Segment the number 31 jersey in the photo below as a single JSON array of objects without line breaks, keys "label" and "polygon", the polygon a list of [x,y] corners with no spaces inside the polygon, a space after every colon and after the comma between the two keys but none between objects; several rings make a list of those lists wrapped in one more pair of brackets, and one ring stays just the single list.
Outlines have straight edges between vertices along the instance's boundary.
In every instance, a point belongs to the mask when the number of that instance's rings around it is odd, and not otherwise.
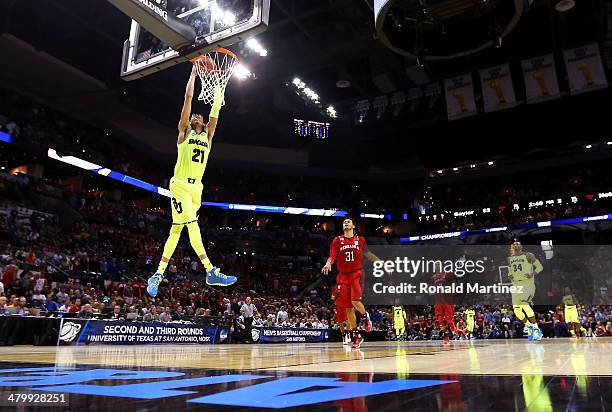
[{"label": "number 31 jersey", "polygon": [[367,244],[365,238],[358,236],[348,237],[342,236],[338,236],[334,238],[330,247],[330,256],[335,263],[340,273],[351,273],[362,269],[362,254],[367,251]]},{"label": "number 31 jersey", "polygon": [[177,161],[174,170],[174,176],[184,180],[195,179],[189,183],[201,182],[207,163],[210,150],[208,137],[206,132],[202,131],[199,135],[195,130],[191,130],[189,134],[183,142],[177,145],[178,151]]}]

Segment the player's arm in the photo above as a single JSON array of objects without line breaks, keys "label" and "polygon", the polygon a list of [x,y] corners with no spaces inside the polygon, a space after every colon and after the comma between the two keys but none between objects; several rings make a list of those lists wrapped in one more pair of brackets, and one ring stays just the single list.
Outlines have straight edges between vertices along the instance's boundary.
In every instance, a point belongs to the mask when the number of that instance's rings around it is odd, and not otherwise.
[{"label": "player's arm", "polygon": [[527,259],[529,263],[533,265],[535,274],[538,274],[543,271],[543,267],[539,260],[531,253],[527,253]]},{"label": "player's arm", "polygon": [[369,251],[364,252],[364,256],[371,262],[380,261],[381,259],[374,254],[368,250]]},{"label": "player's arm", "polygon": [[223,91],[220,86],[217,85],[215,88],[215,92],[213,102],[209,116],[209,120],[206,126],[206,130],[210,146],[212,146],[212,140],[215,134],[216,129],[218,122],[219,115],[222,104],[224,98]]},{"label": "player's arm", "polygon": [[382,260],[370,251],[369,250],[367,243],[364,237],[360,237],[360,239],[362,243],[364,248],[364,252],[363,255],[371,262],[379,261]]},{"label": "player's arm", "polygon": [[326,275],[331,271],[331,267],[332,265],[336,260],[339,249],[339,238],[335,237],[332,242],[330,246],[330,255],[321,271],[324,275]]},{"label": "player's arm", "polygon": [[195,81],[197,74],[195,66],[194,66],[190,75],[190,77],[187,83],[185,93],[183,107],[181,113],[180,119],[178,125],[178,131],[179,131],[177,143],[180,144],[185,140],[187,128],[189,127],[189,118],[191,113],[192,101],[194,93]]}]

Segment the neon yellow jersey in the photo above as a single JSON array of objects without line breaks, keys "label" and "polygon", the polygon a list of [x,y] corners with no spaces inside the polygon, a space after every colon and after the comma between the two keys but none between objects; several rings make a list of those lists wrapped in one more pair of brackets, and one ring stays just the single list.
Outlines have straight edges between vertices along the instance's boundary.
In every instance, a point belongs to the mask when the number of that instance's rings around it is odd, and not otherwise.
[{"label": "neon yellow jersey", "polygon": [[514,284],[518,283],[522,284],[527,283],[534,283],[534,277],[529,278],[527,275],[531,274],[533,271],[533,265],[528,261],[526,253],[521,255],[513,256],[509,257],[509,271]]},{"label": "neon yellow jersey", "polygon": [[402,306],[395,306],[393,307],[394,319],[394,323],[404,324],[404,310]]},{"label": "neon yellow jersey", "polygon": [[192,130],[183,142],[177,145],[178,151],[177,159],[174,170],[174,176],[183,179],[193,179],[197,182],[201,182],[207,163],[210,151],[209,143],[207,133],[203,131],[199,134],[194,130]]},{"label": "neon yellow jersey", "polygon": [[466,313],[466,320],[468,323],[472,323],[474,322],[475,314],[475,310],[471,309],[467,309],[465,313]]}]

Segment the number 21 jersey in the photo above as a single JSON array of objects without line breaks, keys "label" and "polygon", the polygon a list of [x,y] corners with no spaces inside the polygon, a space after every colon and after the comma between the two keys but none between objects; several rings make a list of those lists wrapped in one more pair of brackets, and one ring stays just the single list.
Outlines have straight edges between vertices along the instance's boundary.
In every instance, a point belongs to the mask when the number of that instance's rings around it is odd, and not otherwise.
[{"label": "number 21 jersey", "polygon": [[183,142],[177,145],[178,151],[177,161],[174,170],[174,176],[181,179],[195,179],[190,183],[201,182],[207,163],[210,150],[208,137],[206,132],[202,131],[199,135],[195,130],[191,130],[189,134]]}]

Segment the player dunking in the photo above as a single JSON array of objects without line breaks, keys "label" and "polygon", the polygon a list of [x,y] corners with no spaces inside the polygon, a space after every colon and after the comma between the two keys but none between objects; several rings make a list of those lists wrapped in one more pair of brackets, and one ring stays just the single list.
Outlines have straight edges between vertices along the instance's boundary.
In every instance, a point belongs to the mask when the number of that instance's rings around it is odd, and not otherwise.
[{"label": "player dunking", "polygon": [[352,307],[346,309],[349,326],[353,341],[353,348],[359,348],[363,341],[362,336],[358,333],[356,316],[353,308],[357,310],[366,320],[365,331],[369,332],[372,326],[369,316],[361,300],[362,290],[361,283],[363,271],[362,264],[362,254],[369,260],[374,262],[380,259],[368,250],[365,238],[355,235],[354,231],[355,225],[352,218],[348,217],[343,220],[343,235],[335,237],[332,242],[330,248],[330,255],[326,263],[322,269],[322,273],[326,275],[330,272],[332,264],[336,263],[338,270],[337,284],[341,286],[342,290],[350,296]]},{"label": "player dunking", "polygon": [[223,99],[223,94],[220,87],[216,87],[215,96],[210,113],[208,122],[205,126],[202,114],[191,114],[191,108],[195,82],[197,72],[194,66],[187,84],[181,116],[178,125],[178,135],[177,144],[178,154],[173,176],[170,182],[172,217],[173,221],[169,236],[165,244],[157,272],[149,278],[147,290],[150,295],[154,297],[158,294],[158,288],[165,271],[178,243],[183,227],[187,227],[191,245],[203,264],[206,272],[206,281],[207,285],[226,286],[231,285],[237,281],[236,277],[223,275],[219,269],[213,266],[205,251],[198,223],[198,211],[201,205],[201,199],[203,187],[202,178],[206,167],[214,136]]}]

